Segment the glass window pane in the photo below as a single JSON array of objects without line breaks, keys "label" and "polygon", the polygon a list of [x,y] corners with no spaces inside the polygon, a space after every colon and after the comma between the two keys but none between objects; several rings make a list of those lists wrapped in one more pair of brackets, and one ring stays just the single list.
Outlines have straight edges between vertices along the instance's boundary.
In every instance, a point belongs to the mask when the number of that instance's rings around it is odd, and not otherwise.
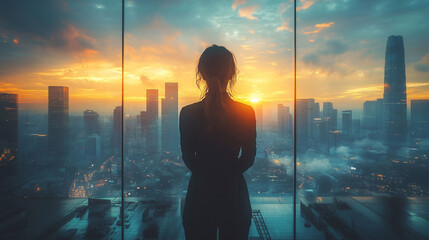
[{"label": "glass window pane", "polygon": [[310,238],[307,232],[299,228],[303,224],[310,229],[317,229],[328,238],[343,239],[428,239],[429,216],[427,196],[428,192],[427,163],[428,116],[427,112],[429,76],[426,70],[429,51],[426,44],[427,31],[423,23],[428,21],[428,5],[426,1],[301,1],[298,5],[298,85],[297,116],[298,172],[298,238]]},{"label": "glass window pane", "polygon": [[85,238],[98,239],[109,236],[117,239],[121,230],[116,224],[119,215],[120,179],[118,168],[118,152],[114,151],[112,137],[121,130],[114,128],[113,109],[121,103],[121,62],[119,57],[121,53],[121,2],[69,1],[1,1],[0,6],[0,183],[1,218],[0,239],[81,239]]},{"label": "glass window pane", "polygon": [[249,238],[266,236],[256,228],[266,229],[273,239],[291,239],[293,219],[292,211],[293,189],[292,137],[293,73],[293,36],[292,32],[293,16],[293,3],[285,1],[128,1],[126,6],[125,53],[125,168],[126,214],[129,220],[125,234],[126,238],[147,237],[158,237],[162,239],[183,239],[182,214],[189,181],[192,173],[184,164],[179,146],[178,115],[182,107],[201,100],[201,92],[195,84],[195,71],[199,57],[205,49],[213,44],[225,46],[235,54],[240,72],[235,86],[234,99],[252,106],[256,113],[257,129],[257,151],[255,163],[244,175],[247,181],[251,204],[254,214]]}]

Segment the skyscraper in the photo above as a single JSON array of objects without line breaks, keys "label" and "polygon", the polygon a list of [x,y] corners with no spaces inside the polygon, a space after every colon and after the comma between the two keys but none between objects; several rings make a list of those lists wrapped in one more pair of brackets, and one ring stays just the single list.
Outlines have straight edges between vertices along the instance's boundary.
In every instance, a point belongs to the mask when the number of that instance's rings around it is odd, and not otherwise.
[{"label": "skyscraper", "polygon": [[363,128],[366,130],[370,130],[372,131],[376,129],[377,109],[377,102],[375,101],[365,101],[363,105]]},{"label": "skyscraper", "polygon": [[351,138],[352,136],[352,111],[350,110],[345,110],[343,111],[342,112],[342,134],[344,139],[347,140]]},{"label": "skyscraper", "polygon": [[114,109],[113,114],[113,144],[114,150],[119,151],[120,151],[121,147],[121,143],[122,125],[122,106],[118,106]]},{"label": "skyscraper", "polygon": [[290,108],[286,106],[283,106],[283,104],[278,104],[278,130],[280,134],[280,136],[287,136],[292,134],[292,116],[290,112]]},{"label": "skyscraper", "polygon": [[99,114],[96,112],[92,110],[85,110],[83,115],[85,132],[87,135],[95,133],[96,134],[100,134],[100,133]]},{"label": "skyscraper", "polygon": [[167,152],[178,151],[179,141],[178,116],[178,82],[165,82],[165,98],[162,99],[161,106],[161,128],[162,126],[161,135],[161,146],[162,151]]},{"label": "skyscraper", "polygon": [[381,132],[382,128],[383,130],[384,120],[384,116],[383,118],[384,110],[383,99],[381,98],[376,100],[376,125],[377,131]]},{"label": "skyscraper", "polygon": [[62,166],[62,161],[66,156],[68,152],[69,120],[69,88],[62,86],[49,86],[48,89],[49,100],[48,105],[48,141],[49,153],[53,158],[51,164],[58,166]]},{"label": "skyscraper", "polygon": [[417,139],[429,138],[429,99],[423,99],[421,100],[411,100],[411,135],[413,139]]},{"label": "skyscraper", "polygon": [[406,80],[405,71],[404,48],[403,40],[402,36],[393,36],[393,35],[388,38],[386,49],[385,58],[384,94],[383,102],[384,108],[384,124],[383,129],[386,142],[389,146],[404,146],[407,139],[407,121],[406,110],[407,106],[406,97]]},{"label": "skyscraper", "polygon": [[314,103],[314,110],[313,108],[314,112],[314,118],[318,118],[322,117],[320,115],[320,105],[317,101],[317,103]]},{"label": "skyscraper", "polygon": [[323,102],[322,119],[327,122],[327,125],[328,131],[332,131],[337,130],[337,109],[334,109],[333,107],[333,103],[331,102]]},{"label": "skyscraper", "polygon": [[0,159],[0,178],[11,175],[16,173],[17,167],[17,159],[18,137],[18,102],[17,104],[18,95],[16,94],[0,93]]},{"label": "skyscraper", "polygon": [[146,89],[146,111],[141,111],[141,127],[143,135],[146,139],[146,147],[148,153],[157,153],[159,150],[159,135],[158,131],[159,129],[158,124],[159,126],[158,119],[158,89]]},{"label": "skyscraper", "polygon": [[296,118],[297,118],[296,124],[297,132],[297,143],[298,147],[303,147],[299,150],[305,150],[308,145],[308,141],[313,135],[314,108],[314,99],[297,99],[296,105],[297,107],[297,114]]}]

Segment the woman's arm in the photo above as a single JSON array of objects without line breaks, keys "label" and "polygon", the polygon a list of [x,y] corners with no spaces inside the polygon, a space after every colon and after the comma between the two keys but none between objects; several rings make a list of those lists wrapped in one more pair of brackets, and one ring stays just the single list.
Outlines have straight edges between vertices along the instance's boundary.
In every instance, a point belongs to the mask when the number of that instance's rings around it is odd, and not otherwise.
[{"label": "woman's arm", "polygon": [[255,113],[252,107],[249,106],[249,110],[247,111],[246,112],[245,119],[245,123],[242,125],[246,126],[244,139],[242,147],[242,153],[238,160],[238,165],[239,171],[243,173],[253,165],[255,159],[256,151],[256,124]]},{"label": "woman's arm", "polygon": [[192,138],[192,125],[189,118],[189,112],[185,106],[181,111],[180,114],[179,121],[180,141],[182,154],[182,158],[186,166],[192,171],[194,170],[195,164],[196,155],[195,154],[195,149],[193,141],[195,141],[196,140]]}]

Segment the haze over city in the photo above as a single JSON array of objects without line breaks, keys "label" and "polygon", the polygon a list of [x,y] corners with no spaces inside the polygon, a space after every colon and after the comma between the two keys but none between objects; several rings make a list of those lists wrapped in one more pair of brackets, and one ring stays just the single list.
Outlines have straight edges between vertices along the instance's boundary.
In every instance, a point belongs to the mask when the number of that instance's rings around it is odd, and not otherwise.
[{"label": "haze over city", "polygon": [[[201,94],[195,84],[195,70],[197,58],[204,48],[213,43],[226,46],[235,53],[240,71],[236,88],[236,99],[244,102],[291,103],[293,85],[292,36],[293,16],[292,3],[285,1],[156,1],[150,2],[126,1],[125,56],[125,94],[126,108],[137,113],[146,102],[145,88],[158,88],[163,97],[162,86],[164,82],[179,82],[179,107],[198,99]],[[0,92],[19,93],[20,111],[47,111],[47,90],[49,85],[62,85],[70,87],[70,113],[80,113],[86,109],[96,109],[101,113],[110,113],[120,102],[121,53],[120,2],[54,1],[21,5],[19,11],[7,11],[21,3],[3,1],[0,12],[1,28],[0,43],[2,56],[0,70]],[[354,1],[330,2],[298,1],[297,16],[297,54],[298,98],[314,97],[318,100],[334,102],[339,108],[361,108],[364,100],[374,100],[382,96],[383,86],[385,38],[393,34],[402,34],[405,41],[408,99],[421,99],[429,94],[429,57],[425,39],[429,37],[423,17],[429,7],[421,1],[390,3],[386,1]],[[34,23],[33,19],[42,19],[41,23]]]}]

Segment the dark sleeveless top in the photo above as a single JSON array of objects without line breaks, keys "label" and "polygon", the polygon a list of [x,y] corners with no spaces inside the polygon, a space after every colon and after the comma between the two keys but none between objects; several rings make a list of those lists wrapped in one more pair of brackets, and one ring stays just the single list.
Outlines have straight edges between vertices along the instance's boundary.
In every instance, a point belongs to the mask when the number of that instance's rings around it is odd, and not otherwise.
[{"label": "dark sleeveless top", "polygon": [[254,110],[251,106],[230,100],[231,110],[226,124],[222,124],[214,131],[208,131],[208,124],[204,114],[203,101],[183,107],[180,113],[180,119],[179,123],[182,155],[183,161],[192,173],[189,183],[183,215],[184,224],[195,224],[208,218],[214,218],[220,221],[231,221],[237,224],[241,222],[250,222],[251,216],[251,210],[247,186],[243,174],[254,162],[256,151],[256,123]]}]

